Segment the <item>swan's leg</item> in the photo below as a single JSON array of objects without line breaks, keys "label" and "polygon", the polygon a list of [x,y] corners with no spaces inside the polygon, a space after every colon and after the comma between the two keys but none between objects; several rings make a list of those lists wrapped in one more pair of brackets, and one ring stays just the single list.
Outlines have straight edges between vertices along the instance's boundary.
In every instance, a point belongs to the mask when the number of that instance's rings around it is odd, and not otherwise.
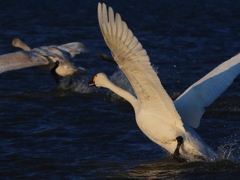
[{"label": "swan's leg", "polygon": [[51,74],[55,81],[58,86],[60,82],[60,80],[59,76],[56,72],[56,70],[59,65],[59,61],[56,61],[54,66],[50,71]]},{"label": "swan's leg", "polygon": [[186,160],[180,156],[179,150],[182,144],[183,144],[183,140],[182,136],[179,136],[176,138],[177,142],[177,146],[173,154],[173,158],[177,160],[179,162],[185,162]]}]

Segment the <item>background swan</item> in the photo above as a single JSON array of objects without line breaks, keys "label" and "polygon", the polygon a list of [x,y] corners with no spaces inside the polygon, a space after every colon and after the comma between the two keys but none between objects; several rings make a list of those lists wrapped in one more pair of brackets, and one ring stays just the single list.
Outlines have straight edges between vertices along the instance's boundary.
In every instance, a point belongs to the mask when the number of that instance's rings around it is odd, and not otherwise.
[{"label": "background swan", "polygon": [[[108,12],[105,4],[98,3],[98,16],[100,28],[106,43],[110,49],[115,60],[130,82],[134,90],[137,97],[118,87],[108,80],[105,74],[99,73],[95,76],[90,86],[95,85],[99,87],[105,87],[110,89],[130,102],[134,109],[137,123],[142,132],[153,141],[164,148],[173,155],[176,159],[181,161],[183,158],[189,161],[208,160],[214,160],[218,155],[207,145],[203,141],[200,137],[190,126],[197,127],[196,123],[191,124],[191,120],[186,119],[182,121],[175,107],[179,108],[182,98],[182,102],[189,100],[187,94],[192,93],[194,88],[190,88],[181,96],[176,100],[175,105],[162,86],[160,81],[150,63],[148,55],[136,38],[128,28],[125,22],[122,21],[120,15],[117,13],[114,18],[114,13],[111,7],[109,7]],[[230,69],[235,70],[236,68],[231,68],[234,64],[225,63],[217,69],[219,76],[215,76],[216,72],[214,71],[192,86],[193,87],[203,87],[199,84],[204,81],[208,81],[207,78],[222,77],[224,74],[224,69]],[[216,95],[209,99],[207,103],[199,103],[202,104],[208,104],[222,92],[231,82],[225,85],[217,91]],[[189,110],[185,110],[179,110],[181,116]],[[239,73],[233,73],[234,75],[229,79],[233,79]],[[200,97],[195,97],[195,101]],[[200,108],[197,104],[195,108]],[[197,119],[202,116],[197,115]],[[237,56],[233,59],[239,58]]]},{"label": "background swan", "polygon": [[73,42],[58,46],[59,45],[44,46],[37,48],[32,49],[24,43],[19,39],[14,39],[12,43],[14,46],[22,48],[25,51],[21,51],[13,53],[6,54],[0,56],[0,73],[7,71],[36,66],[38,66],[50,72],[54,78],[57,84],[59,83],[59,76],[63,77],[70,76],[80,70],[74,66],[70,61],[75,55],[82,52],[86,52],[87,50],[83,44],[78,42]]}]

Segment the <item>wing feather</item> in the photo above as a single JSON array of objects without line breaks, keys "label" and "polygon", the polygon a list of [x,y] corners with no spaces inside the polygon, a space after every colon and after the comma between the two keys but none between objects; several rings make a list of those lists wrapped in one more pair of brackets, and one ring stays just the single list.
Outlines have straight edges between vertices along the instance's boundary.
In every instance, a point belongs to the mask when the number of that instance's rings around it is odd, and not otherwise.
[{"label": "wing feather", "polygon": [[38,55],[29,51],[18,51],[20,52],[11,53],[3,55],[0,56],[0,73],[2,73],[6,71],[14,70],[24,68],[35,66],[45,65],[49,63],[47,59],[44,56]]},{"label": "wing feather", "polygon": [[[126,41],[128,33],[128,28],[125,22],[123,20],[121,26],[122,24],[122,27],[123,31],[121,40],[124,41]],[[119,36],[118,38],[120,38]]]}]

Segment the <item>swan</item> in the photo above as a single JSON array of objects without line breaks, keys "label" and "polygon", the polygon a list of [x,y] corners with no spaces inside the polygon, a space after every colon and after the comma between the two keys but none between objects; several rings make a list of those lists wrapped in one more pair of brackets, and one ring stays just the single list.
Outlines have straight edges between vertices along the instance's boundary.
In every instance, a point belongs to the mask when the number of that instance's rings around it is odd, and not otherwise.
[{"label": "swan", "polygon": [[110,81],[104,73],[99,73],[95,75],[89,86],[94,86],[107,88],[111,90],[128,101],[133,107],[135,114],[136,122],[141,131],[151,140],[159,145],[173,155],[176,160],[180,162],[187,161],[214,161],[217,157],[217,153],[203,141],[201,137],[194,131],[199,125],[205,107],[209,105],[230,85],[233,80],[239,73],[240,56],[239,54],[226,61],[191,86],[173,102],[161,84],[161,82],[156,73],[153,69],[146,51],[128,27],[126,23],[121,20],[121,16],[116,12],[115,17],[113,10],[110,6],[107,11],[106,4],[98,3],[98,19],[101,32],[106,43],[110,50],[114,59],[129,81],[135,92],[135,96],[115,85]]},{"label": "swan", "polygon": [[32,49],[23,42],[18,38],[17,38],[12,41],[12,45],[23,49],[24,50],[8,54],[0,55],[0,74],[7,71],[30,67],[34,66],[38,66],[45,70],[50,71],[57,84],[59,84],[59,76],[63,77],[70,76],[79,71],[79,69],[74,66],[70,61],[76,54],[83,52],[87,52],[86,47],[82,43],[78,42],[73,42],[65,44],[58,46],[59,45],[44,46],[37,48]]}]

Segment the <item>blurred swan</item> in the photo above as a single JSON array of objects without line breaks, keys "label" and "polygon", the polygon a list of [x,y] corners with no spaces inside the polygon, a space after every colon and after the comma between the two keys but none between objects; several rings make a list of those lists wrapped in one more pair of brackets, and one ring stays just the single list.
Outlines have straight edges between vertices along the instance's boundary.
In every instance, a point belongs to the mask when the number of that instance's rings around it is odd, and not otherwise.
[{"label": "blurred swan", "polygon": [[120,96],[126,99],[133,106],[138,126],[147,137],[171,153],[176,160],[180,162],[185,161],[212,161],[216,159],[217,155],[201,138],[192,128],[198,127],[201,118],[204,111],[204,107],[209,105],[230,85],[233,80],[239,73],[239,68],[240,54],[223,63],[204,77],[187,89],[174,103],[162,86],[160,80],[151,65],[147,53],[127,26],[118,13],[115,14],[110,6],[107,11],[106,5],[98,3],[98,17],[100,28],[106,43],[111,51],[113,57],[119,67],[124,73],[133,87],[136,97],[112,83],[104,73],[98,73],[93,79],[89,86],[103,87],[108,88]]},{"label": "blurred swan", "polygon": [[22,49],[26,51],[30,51],[32,49],[30,47],[23,42],[22,41],[22,40],[18,38],[14,38],[16,39],[13,39],[12,44],[14,47],[17,47]]},{"label": "blurred swan", "polygon": [[20,69],[34,66],[38,66],[50,72],[54,78],[57,84],[59,84],[59,76],[63,77],[70,76],[79,71],[84,69],[82,68],[78,68],[73,65],[70,61],[75,55],[82,52],[86,52],[87,50],[83,44],[78,42],[74,42],[58,46],[59,45],[44,46],[37,48],[32,49],[24,43],[18,38],[13,40],[12,45],[21,48],[25,51],[22,51],[6,54],[0,56],[0,73],[7,71]]}]

